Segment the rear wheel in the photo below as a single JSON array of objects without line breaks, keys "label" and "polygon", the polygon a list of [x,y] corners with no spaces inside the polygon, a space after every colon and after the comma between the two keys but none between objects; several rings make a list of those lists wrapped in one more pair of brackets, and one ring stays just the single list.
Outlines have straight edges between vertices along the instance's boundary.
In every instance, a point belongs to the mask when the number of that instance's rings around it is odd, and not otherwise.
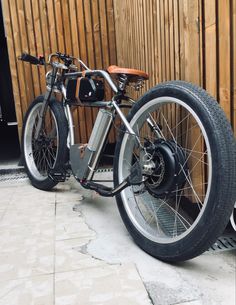
[{"label": "rear wheel", "polygon": [[166,261],[180,261],[192,258],[200,254],[207,249],[223,231],[229,219],[235,200],[236,179],[235,174],[235,143],[231,128],[218,104],[204,90],[184,82],[177,81],[160,84],[145,94],[135,105],[129,114],[128,119],[140,142],[139,146],[132,135],[122,132],[118,141],[115,154],[114,180],[116,184],[121,183],[130,173],[132,165],[138,163],[142,170],[142,184],[128,187],[117,196],[117,201],[121,216],[128,230],[138,245],[153,256]]},{"label": "rear wheel", "polygon": [[36,140],[34,137],[44,97],[39,95],[30,106],[25,116],[24,122],[22,142],[22,148],[24,159],[25,168],[32,184],[34,187],[44,190],[49,190],[58,183],[54,181],[48,176],[49,171],[53,169],[59,169],[63,167],[66,161],[67,155],[67,146],[68,124],[61,104],[53,98],[51,98],[45,115],[43,119],[41,131],[38,138]]}]

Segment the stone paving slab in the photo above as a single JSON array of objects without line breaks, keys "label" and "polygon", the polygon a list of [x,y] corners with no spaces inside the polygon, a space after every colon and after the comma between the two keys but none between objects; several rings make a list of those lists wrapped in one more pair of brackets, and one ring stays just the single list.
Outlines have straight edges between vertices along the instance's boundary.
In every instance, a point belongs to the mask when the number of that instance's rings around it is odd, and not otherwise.
[{"label": "stone paving slab", "polygon": [[0,281],[0,305],[50,305],[54,304],[53,286],[54,276],[52,275],[44,275],[42,276],[33,277],[29,277],[22,279],[18,279],[7,281]]},{"label": "stone paving slab", "polygon": [[85,220],[84,216],[80,211],[82,196],[79,189],[70,181],[59,185],[51,192],[43,192],[32,187],[27,180],[21,181],[0,182],[0,305],[78,305],[102,304],[135,305],[150,305],[150,299],[136,268],[135,264],[110,264],[105,261],[98,259],[87,253],[87,245],[96,238],[96,232],[90,229]]},{"label": "stone paving slab", "polygon": [[128,265],[116,266],[111,266],[105,265],[93,268],[87,268],[80,271],[76,270],[76,271],[61,273],[57,273],[55,279],[55,304],[60,305],[78,305],[76,304],[85,305],[95,304],[106,305],[150,305],[151,303],[147,295],[146,291],[134,265],[129,263]]}]

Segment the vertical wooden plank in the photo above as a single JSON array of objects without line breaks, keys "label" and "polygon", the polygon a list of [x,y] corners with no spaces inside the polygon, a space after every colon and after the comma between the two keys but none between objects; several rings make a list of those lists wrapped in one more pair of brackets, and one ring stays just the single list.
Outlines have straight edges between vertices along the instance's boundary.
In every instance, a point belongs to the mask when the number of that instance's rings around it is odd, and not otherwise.
[{"label": "vertical wooden plank", "polygon": [[[148,38],[147,21],[147,17],[146,19],[147,13],[147,1],[143,1],[143,30],[144,48],[144,66],[143,64],[144,71],[146,71],[149,75],[149,68],[148,51]],[[146,83],[145,81],[145,85],[146,91],[149,86],[149,81],[147,81]]]},{"label": "vertical wooden plank", "polygon": [[[137,34],[138,29],[137,26],[138,15],[137,14],[137,2],[133,3],[132,24],[133,22],[133,43],[134,43],[133,47],[136,51],[139,46],[139,38]],[[133,61],[135,65],[135,66],[138,70],[140,66],[139,56],[139,52],[133,52],[135,53],[134,56]]]},{"label": "vertical wooden plank", "polygon": [[155,0],[153,2],[153,33],[154,55],[154,76],[153,74],[154,81],[154,85],[156,85],[159,81],[159,58],[158,41],[158,23],[157,6],[157,1]]},{"label": "vertical wooden plank", "polygon": [[204,1],[204,34],[205,48],[204,52],[205,64],[205,87],[208,92],[216,98],[217,96],[217,60],[216,40],[217,36],[216,29],[216,5],[215,1]]},{"label": "vertical wooden plank", "polygon": [[236,1],[233,1],[233,34],[232,32],[233,38],[233,74],[233,93],[234,117],[234,122],[233,127],[234,125],[234,131],[236,135]]},{"label": "vertical wooden plank", "polygon": [[56,24],[57,39],[58,49],[57,51],[64,53],[65,53],[64,33],[63,26],[63,22],[61,8],[61,1],[59,0],[54,0],[54,8]]},{"label": "vertical wooden plank", "polygon": [[[139,25],[138,29],[140,33],[140,37],[141,41],[140,44],[141,50],[140,48],[141,56],[141,62],[140,69],[145,71],[146,70],[145,61],[145,45],[144,32],[143,13],[143,0],[139,0],[139,4],[138,8],[139,12]],[[146,72],[148,72],[147,70]]]},{"label": "vertical wooden plank", "polygon": [[106,4],[105,0],[100,0],[99,3],[99,14],[101,29],[101,41],[102,51],[103,67],[106,68],[109,66],[109,48],[107,36],[107,19],[103,17],[106,16]]},{"label": "vertical wooden plank", "polygon": [[169,0],[169,39],[170,57],[170,79],[173,80],[175,79],[175,63],[174,59],[175,55],[174,42],[174,19],[173,4],[173,0]]},{"label": "vertical wooden plank", "polygon": [[83,0],[78,0],[74,3],[76,3],[77,19],[78,29],[78,33],[80,50],[80,54],[81,60],[88,64],[87,59],[87,51],[85,34],[85,30],[84,15],[83,4]]},{"label": "vertical wooden plank", "polygon": [[200,53],[198,24],[199,16],[199,11],[198,0],[191,1],[185,0],[183,1],[184,5],[183,9],[184,15],[184,29],[185,51],[185,79],[199,85],[200,81],[200,74],[199,59]]},{"label": "vertical wooden plank", "polygon": [[230,120],[231,115],[230,114],[230,85],[231,81],[230,64],[230,0],[223,1],[218,1],[218,14],[219,26],[218,24],[219,30],[219,93],[220,103],[222,107],[225,112],[228,119]]},{"label": "vertical wooden plank", "polygon": [[184,80],[185,78],[185,40],[184,33],[186,30],[186,18],[184,14],[184,0],[179,0],[179,39],[180,57],[180,79]]},{"label": "vertical wooden plank", "polygon": [[165,56],[166,76],[166,80],[170,80],[170,48],[169,44],[170,42],[170,38],[169,31],[170,33],[169,15],[169,5],[168,0],[164,0],[164,18],[165,36]]},{"label": "vertical wooden plank", "polygon": [[[125,19],[127,24],[127,28],[131,28],[131,19],[130,14],[131,10],[130,9],[130,4],[131,6],[130,0],[126,0],[127,9],[126,10],[125,15]],[[131,52],[128,52],[128,48],[126,46],[125,48],[125,65],[126,67],[130,67],[132,58],[132,56]],[[127,41],[131,42],[131,31],[127,31],[126,35],[127,37]]]},{"label": "vertical wooden plank", "polygon": [[162,64],[163,64],[162,59],[162,51],[161,34],[161,30],[160,13],[160,1],[158,0],[156,0],[157,20],[157,41],[158,59],[158,81],[161,82],[163,81]]},{"label": "vertical wooden plank", "polygon": [[[29,53],[35,56],[36,56],[35,40],[34,25],[33,27],[34,21],[33,19],[31,1],[29,0],[24,0],[25,7],[26,25],[28,38],[29,46]],[[34,92],[34,96],[38,96],[41,92],[40,87],[39,72],[37,67],[36,66],[32,66],[31,68],[32,70],[33,84]]]},{"label": "vertical wooden plank", "polygon": [[43,0],[39,1],[39,12],[41,24],[42,40],[43,44],[44,56],[48,57],[48,56],[51,52],[49,37],[49,27],[47,15],[48,14],[47,9],[47,0]]},{"label": "vertical wooden plank", "polygon": [[75,0],[69,0],[69,6],[70,24],[70,30],[72,42],[72,53],[74,57],[80,57],[79,42],[78,35],[78,31],[77,16],[76,11]]},{"label": "vertical wooden plank", "polygon": [[110,65],[113,65],[117,63],[116,49],[115,30],[114,11],[113,0],[107,0],[107,21],[109,26],[108,29],[108,36],[110,49],[109,47],[109,53]]},{"label": "vertical wooden plank", "polygon": [[72,44],[71,31],[70,27],[71,17],[69,13],[69,5],[68,0],[64,1],[61,2],[62,20],[64,31],[65,52],[67,54],[72,54]]},{"label": "vertical wooden plank", "polygon": [[150,65],[149,70],[150,68],[149,73],[151,76],[151,80],[149,86],[152,87],[154,86],[155,82],[154,75],[155,77],[155,65],[154,48],[154,33],[153,29],[154,23],[153,17],[154,19],[153,8],[153,0],[149,0],[149,16],[150,14],[149,27],[148,31],[149,33],[149,47],[150,51],[149,56]]},{"label": "vertical wooden plank", "polygon": [[202,0],[197,0],[198,2],[198,16],[196,20],[197,29],[198,31],[199,49],[199,86],[203,87],[204,75],[203,61],[204,57],[203,58],[204,52],[204,48],[203,33],[204,29],[203,28],[203,18],[204,4]]},{"label": "vertical wooden plank", "polygon": [[[20,31],[19,26],[18,11],[17,2],[14,1],[16,0],[12,0],[10,6],[11,24],[14,35],[13,37],[14,39],[14,44],[15,54],[16,58],[22,54],[21,34]],[[26,83],[23,65],[24,65],[24,63],[20,61],[16,61],[17,71],[17,76],[19,84],[20,93],[21,101],[21,108],[23,112],[27,109],[27,105],[28,105],[27,101],[26,88]]]},{"label": "vertical wooden plank", "polygon": [[180,34],[179,23],[179,1],[177,0],[173,0],[174,22],[174,55],[175,73],[175,79],[178,80],[180,79],[180,45],[179,38]]},{"label": "vertical wooden plank", "polygon": [[50,49],[52,53],[58,51],[57,36],[56,27],[56,23],[54,9],[54,0],[47,0],[46,2],[47,8],[46,12],[47,12],[48,25],[49,37]]},{"label": "vertical wooden plank", "polygon": [[98,0],[92,0],[91,7],[92,11],[93,27],[93,32],[94,44],[96,47],[94,48],[95,60],[95,65],[96,69],[101,69],[103,68],[102,59],[102,53],[100,35],[100,21],[99,17]]},{"label": "vertical wooden plank", "polygon": [[[25,22],[26,18],[25,13],[24,1],[23,0],[19,0],[18,3],[19,24],[19,28],[21,33],[26,33],[23,35],[21,35],[22,50],[25,52],[29,53],[28,39],[27,35],[27,31]],[[26,89],[27,101],[32,101],[33,99],[34,93],[33,89],[32,74],[31,65],[29,64],[23,64],[23,68],[26,81],[26,85],[25,83]],[[27,109],[23,109],[23,113],[25,110]]]},{"label": "vertical wooden plank", "polygon": [[[32,0],[32,4],[33,10],[32,9],[33,15],[34,25],[35,45],[36,51],[35,49],[36,56],[45,54],[44,53],[43,43],[42,36],[42,32],[40,16],[39,8],[39,4],[37,0]],[[46,87],[45,76],[45,70],[43,66],[38,66],[40,78],[40,93],[46,92],[45,91]]]},{"label": "vertical wooden plank", "polygon": [[6,32],[8,48],[9,59],[10,65],[11,74],[13,90],[13,93],[15,104],[16,115],[18,124],[19,137],[21,140],[21,135],[23,118],[22,114],[21,105],[21,99],[18,80],[16,61],[16,58],[14,46],[14,41],[11,22],[10,8],[7,0],[3,1],[2,2],[2,8],[3,12],[4,24]]},{"label": "vertical wooden plank", "polygon": [[161,40],[161,49],[162,67],[162,81],[166,81],[166,58],[165,41],[165,21],[164,4],[164,0],[160,0],[160,16],[159,14],[160,22]]},{"label": "vertical wooden plank", "polygon": [[148,85],[147,88],[151,87],[150,86],[152,76],[151,73],[151,68],[150,61],[149,59],[151,55],[150,44],[150,40],[149,31],[150,31],[149,27],[151,18],[148,18],[148,21],[146,17],[147,16],[149,15],[149,0],[145,0],[147,1],[144,1],[144,20],[145,38],[145,56],[146,70],[150,76],[148,81],[147,84]]},{"label": "vertical wooden plank", "polygon": [[[125,1],[118,1],[114,0],[113,2],[114,6],[115,26],[115,34],[116,44],[117,60],[117,64],[121,66],[123,66],[123,43],[125,39],[124,34],[125,33],[121,33],[121,19],[123,19],[123,17],[122,12],[125,5]],[[123,41],[121,38],[123,34]],[[139,1],[141,0],[136,0]]]}]

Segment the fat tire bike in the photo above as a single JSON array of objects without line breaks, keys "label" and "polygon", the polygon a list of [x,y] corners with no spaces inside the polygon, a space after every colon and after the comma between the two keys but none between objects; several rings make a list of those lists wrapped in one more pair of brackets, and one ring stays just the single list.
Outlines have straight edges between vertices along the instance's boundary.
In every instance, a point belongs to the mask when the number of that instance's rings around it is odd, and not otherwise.
[{"label": "fat tire bike", "polygon": [[[95,191],[102,196],[115,196],[121,217],[131,236],[138,246],[151,255],[163,261],[176,262],[191,259],[207,250],[216,240],[225,228],[231,215],[236,197],[236,156],[235,141],[231,127],[218,103],[204,89],[183,81],[170,81],[159,84],[145,93],[136,102],[127,94],[128,85],[139,91],[149,76],[143,71],[110,65],[106,70],[90,70],[81,59],[57,52],[50,55],[47,63],[44,57],[36,57],[23,53],[20,59],[35,65],[44,65],[51,68],[46,74],[46,91],[43,95],[36,97],[29,107],[24,119],[22,142],[22,150],[26,172],[33,186],[42,190],[50,190],[59,182],[64,182],[72,170],[74,178],[85,188]],[[118,133],[113,163],[114,187],[108,187],[94,180],[110,131],[113,125],[118,129]],[[72,107],[96,107],[98,111],[88,143],[75,143]],[[104,99],[104,87],[110,87],[113,97],[108,101]],[[118,117],[122,124],[118,128],[114,121]]]}]

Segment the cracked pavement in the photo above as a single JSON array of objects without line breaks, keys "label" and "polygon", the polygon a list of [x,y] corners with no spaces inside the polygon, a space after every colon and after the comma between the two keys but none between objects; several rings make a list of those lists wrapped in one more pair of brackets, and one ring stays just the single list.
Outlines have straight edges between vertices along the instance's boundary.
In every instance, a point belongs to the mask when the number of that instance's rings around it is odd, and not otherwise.
[{"label": "cracked pavement", "polygon": [[41,305],[80,305],[99,304],[164,305],[185,304],[183,305],[218,304],[235,305],[235,251],[231,251],[219,253],[206,253],[191,261],[176,265],[167,264],[151,257],[138,248],[131,239],[122,222],[117,209],[114,198],[104,198],[83,188],[72,178],[64,184],[60,184],[50,192],[43,192],[32,187],[27,180],[0,182],[1,197],[0,208],[0,305],[26,305],[30,304]]}]

